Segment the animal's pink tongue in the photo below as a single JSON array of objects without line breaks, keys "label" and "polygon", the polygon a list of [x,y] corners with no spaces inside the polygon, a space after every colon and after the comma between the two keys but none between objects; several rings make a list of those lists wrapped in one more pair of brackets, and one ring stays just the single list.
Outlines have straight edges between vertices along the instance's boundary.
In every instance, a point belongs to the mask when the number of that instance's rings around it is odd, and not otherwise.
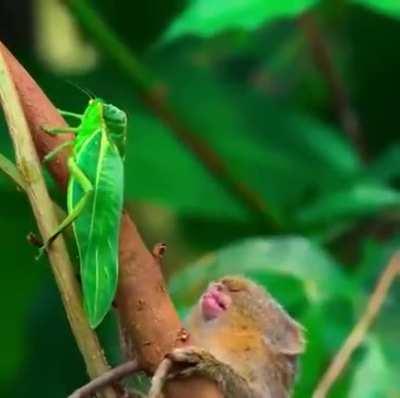
[{"label": "animal's pink tongue", "polygon": [[214,319],[219,316],[222,311],[224,311],[223,307],[216,297],[211,293],[206,293],[203,297],[201,302],[202,310],[203,315],[206,320],[210,320]]}]

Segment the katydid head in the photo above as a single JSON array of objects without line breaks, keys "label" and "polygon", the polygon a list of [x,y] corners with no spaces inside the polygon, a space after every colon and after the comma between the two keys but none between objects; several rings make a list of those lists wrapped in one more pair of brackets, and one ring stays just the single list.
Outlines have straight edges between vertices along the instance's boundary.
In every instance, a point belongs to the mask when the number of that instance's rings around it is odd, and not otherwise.
[{"label": "katydid head", "polygon": [[103,116],[105,125],[107,129],[107,132],[110,138],[114,143],[117,147],[121,156],[124,157],[125,151],[126,138],[127,122],[127,116],[125,112],[113,105],[103,103]]},{"label": "katydid head", "polygon": [[84,113],[79,130],[79,135],[82,137],[89,135],[96,131],[102,130],[106,134],[108,138],[115,146],[121,157],[124,157],[125,151],[126,134],[127,126],[127,116],[125,112],[113,105],[105,103],[102,99],[97,97],[89,100],[89,103]]},{"label": "katydid head", "polygon": [[126,126],[127,122],[127,116],[125,112],[115,106],[111,104],[104,104],[103,113],[104,120],[106,124],[115,125]]}]

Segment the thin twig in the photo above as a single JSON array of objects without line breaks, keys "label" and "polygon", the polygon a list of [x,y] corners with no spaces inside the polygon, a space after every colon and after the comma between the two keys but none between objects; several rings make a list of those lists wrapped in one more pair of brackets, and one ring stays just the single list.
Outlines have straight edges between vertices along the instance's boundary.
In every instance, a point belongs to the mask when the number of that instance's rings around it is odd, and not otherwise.
[{"label": "thin twig", "polygon": [[[17,164],[25,183],[27,195],[29,199],[41,234],[44,240],[50,237],[51,233],[56,229],[58,223],[56,215],[44,181],[39,161],[18,95],[4,57],[0,53],[0,97],[15,150]],[[58,286],[71,327],[85,361],[90,377],[97,377],[109,369],[95,334],[90,328],[82,307],[80,292],[63,238],[61,236],[54,241],[52,246],[48,251],[49,260]],[[116,398],[113,388],[108,388],[103,391],[103,396],[109,398]]]},{"label": "thin twig", "polygon": [[0,152],[0,168],[4,173],[6,175],[15,183],[16,183],[19,188],[25,191],[26,187],[25,181],[24,180],[21,174],[12,161],[11,161],[6,157],[2,154]]},{"label": "thin twig", "polygon": [[335,356],[329,367],[321,379],[313,395],[313,398],[322,398],[326,397],[330,389],[345,367],[354,351],[362,342],[367,332],[377,315],[382,305],[395,278],[400,272],[400,251],[393,255],[384,271],[379,279],[373,292],[370,297],[365,311],[353,329],[340,349]]},{"label": "thin twig", "polygon": [[299,20],[299,24],[303,31],[311,49],[315,64],[318,67],[328,86],[332,96],[336,113],[343,130],[348,136],[350,140],[360,155],[361,159],[366,160],[367,156],[367,150],[364,136],[362,134],[358,117],[351,105],[347,91],[341,76],[333,61],[330,51],[328,43],[312,13],[312,11],[301,16]]},{"label": "thin twig", "polygon": [[263,223],[275,230],[282,229],[281,221],[273,208],[267,205],[263,198],[245,182],[232,173],[230,169],[219,155],[199,134],[191,130],[183,120],[160,93],[159,87],[165,87],[153,75],[135,56],[132,52],[108,26],[90,5],[84,0],[63,0],[69,7],[73,15],[96,45],[120,69],[127,79],[139,93],[143,101],[164,124],[169,128],[168,130],[181,140],[186,146],[200,161],[209,173],[214,176],[224,188],[236,198],[243,203],[245,207]]},{"label": "thin twig", "polygon": [[86,384],[73,392],[68,398],[84,398],[89,397],[93,395],[103,388],[109,386],[118,381],[136,372],[140,371],[138,363],[135,359],[122,364],[116,367],[111,369],[107,372]]},{"label": "thin twig", "polygon": [[[7,158],[7,157],[0,153],[0,169],[12,182],[16,183],[19,188],[24,191],[27,189],[26,185],[22,175],[12,161]],[[57,215],[58,220],[65,218],[65,212],[57,203],[53,202],[54,207]],[[39,244],[42,245],[43,243]]]}]

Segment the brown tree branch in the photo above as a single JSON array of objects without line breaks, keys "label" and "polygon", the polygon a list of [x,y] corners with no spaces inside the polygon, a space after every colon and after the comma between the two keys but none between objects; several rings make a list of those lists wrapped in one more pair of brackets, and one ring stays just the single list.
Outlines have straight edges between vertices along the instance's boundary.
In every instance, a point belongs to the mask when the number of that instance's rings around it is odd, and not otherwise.
[{"label": "brown tree branch", "polygon": [[299,20],[299,25],[302,29],[310,47],[313,58],[315,63],[326,82],[331,93],[334,107],[341,126],[344,132],[345,132],[363,160],[367,160],[367,150],[365,140],[362,134],[358,117],[351,105],[348,93],[341,76],[334,63],[329,47],[328,43],[321,30],[313,14],[310,12],[301,16]]},{"label": "brown tree branch", "polygon": [[[148,373],[152,373],[166,354],[177,344],[185,344],[188,335],[181,333],[181,324],[170,298],[167,292],[160,268],[156,259],[145,246],[135,225],[128,214],[124,213],[121,221],[119,286],[116,300],[124,336],[130,344],[131,356],[136,358],[140,367]],[[38,153],[41,159],[64,140],[69,138],[52,137],[41,132],[41,126],[66,126],[65,122],[46,96],[25,70],[3,45],[0,45],[0,51],[6,60],[19,95],[20,100]],[[200,378],[196,378],[191,382],[177,382],[172,385],[170,397],[179,398],[221,398],[221,395],[213,383]],[[65,190],[68,179],[68,170],[66,164],[68,152],[64,151],[57,156],[50,164],[50,170],[56,182]]]},{"label": "brown tree branch", "polygon": [[[28,197],[40,231],[43,239],[48,239],[57,226],[58,220],[46,187],[40,164],[18,94],[4,56],[0,54],[0,97],[15,150],[17,164],[24,182],[25,191]],[[96,336],[89,326],[81,304],[80,291],[73,270],[64,240],[61,236],[55,240],[48,252],[51,267],[55,277],[72,331],[85,361],[88,373],[92,377],[96,377],[108,370],[108,366]],[[113,398],[117,395],[112,388],[108,387],[101,393],[104,397]]]},{"label": "brown tree branch", "polygon": [[370,297],[365,311],[332,361],[329,367],[321,379],[313,395],[313,398],[325,398],[333,385],[347,364],[352,354],[355,350],[363,341],[368,330],[378,314],[392,284],[394,280],[400,273],[400,251],[393,255],[378,281],[374,290]]}]

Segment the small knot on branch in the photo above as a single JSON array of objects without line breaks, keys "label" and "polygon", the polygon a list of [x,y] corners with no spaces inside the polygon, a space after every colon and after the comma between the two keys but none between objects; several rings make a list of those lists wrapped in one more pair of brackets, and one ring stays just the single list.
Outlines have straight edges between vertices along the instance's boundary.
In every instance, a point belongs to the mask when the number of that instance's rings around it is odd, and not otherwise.
[{"label": "small knot on branch", "polygon": [[40,247],[44,244],[43,243],[42,239],[38,237],[35,233],[31,232],[29,232],[26,237],[27,242],[31,245],[36,247]]},{"label": "small knot on branch", "polygon": [[153,248],[152,253],[156,260],[161,264],[161,261],[166,251],[167,247],[166,243],[161,242],[156,244],[155,244]]},{"label": "small knot on branch", "polygon": [[189,340],[190,336],[190,334],[187,329],[183,328],[181,328],[178,333],[177,335],[177,339],[176,340],[177,344],[184,344]]}]

